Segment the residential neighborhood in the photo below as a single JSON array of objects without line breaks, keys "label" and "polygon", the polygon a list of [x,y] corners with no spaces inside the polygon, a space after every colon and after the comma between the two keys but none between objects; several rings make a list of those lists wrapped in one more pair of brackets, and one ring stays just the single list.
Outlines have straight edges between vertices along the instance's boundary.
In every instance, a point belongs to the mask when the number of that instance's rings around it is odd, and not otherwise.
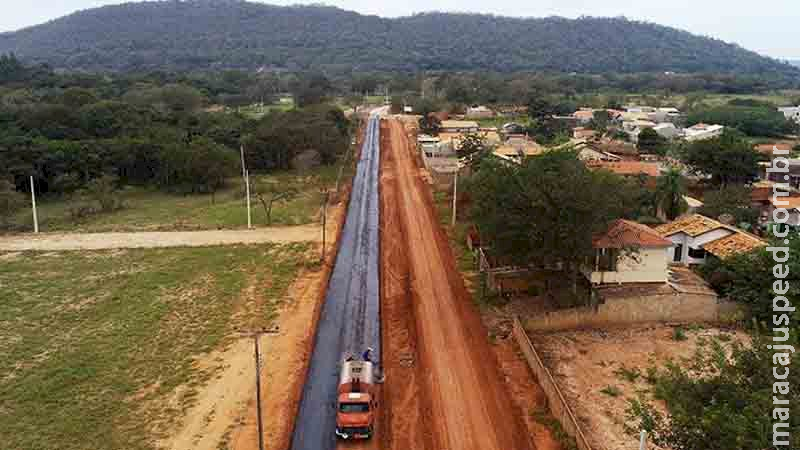
[{"label": "residential neighborhood", "polygon": [[800,167],[800,2],[512,2],[441,4],[365,2],[270,4],[268,0],[74,0],[59,2],[32,1],[4,4],[0,33],[0,450],[800,450]]}]

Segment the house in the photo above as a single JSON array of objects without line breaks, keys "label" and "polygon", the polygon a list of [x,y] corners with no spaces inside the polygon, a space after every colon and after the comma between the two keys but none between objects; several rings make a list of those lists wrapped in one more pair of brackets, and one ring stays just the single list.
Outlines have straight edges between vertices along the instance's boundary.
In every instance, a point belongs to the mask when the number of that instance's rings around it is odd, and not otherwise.
[{"label": "house", "polygon": [[680,132],[676,126],[672,123],[668,122],[663,122],[656,125],[657,126],[652,127],[655,132],[662,137],[666,139],[671,140],[676,138],[680,136]]},{"label": "house", "polygon": [[591,108],[581,108],[581,109],[573,113],[572,116],[578,123],[585,125],[590,123],[593,119],[595,110]]},{"label": "house", "polygon": [[635,143],[638,142],[638,136],[644,129],[649,128],[653,128],[657,126],[657,124],[649,120],[637,119],[638,120],[626,121],[623,122],[622,127],[623,131],[628,134],[630,141]]},{"label": "house", "polygon": [[453,120],[442,120],[440,128],[440,132],[445,133],[474,133],[479,132],[480,128],[478,123],[473,121]]},{"label": "house", "polygon": [[792,227],[800,227],[800,196],[782,197],[776,198],[771,196],[769,199],[769,205],[765,211],[765,213],[762,217],[767,225],[777,225],[773,220],[773,210],[781,208],[786,209],[788,213],[788,217],[785,224]]},{"label": "house", "polygon": [[606,232],[593,237],[592,244],[594,251],[594,261],[587,261],[582,268],[583,275],[593,284],[624,283],[665,283],[668,279],[668,251],[674,245],[671,241],[664,238],[654,230],[644,225],[631,221],[620,219],[611,224]]},{"label": "house", "polygon": [[455,157],[455,150],[452,141],[448,140],[444,140],[439,137],[434,137],[422,134],[417,139],[419,148],[422,153],[424,158],[432,158]]},{"label": "house", "polygon": [[800,123],[800,106],[792,106],[790,107],[782,107],[778,108],[778,111],[784,114],[785,118],[789,120],[793,120],[798,123]]},{"label": "house", "polygon": [[468,107],[465,113],[465,117],[469,119],[476,119],[491,118],[495,115],[494,111],[485,106],[476,106]]},{"label": "house", "polygon": [[660,235],[676,245],[669,250],[669,261],[686,265],[705,264],[709,254],[721,259],[740,253],[745,253],[768,244],[759,238],[736,228],[699,214],[691,214],[655,228]]},{"label": "house", "polygon": [[693,214],[700,208],[704,206],[703,202],[695,198],[685,195],[684,194],[683,199],[686,203],[687,207],[685,214]]},{"label": "house", "polygon": [[493,155],[504,160],[520,164],[527,158],[541,155],[545,151],[537,142],[527,139],[510,139],[494,150]]},{"label": "house", "polygon": [[526,129],[524,125],[514,122],[510,122],[502,125],[501,132],[505,134],[517,134],[524,133]]},{"label": "house", "polygon": [[784,143],[770,143],[766,144],[760,144],[755,146],[754,149],[759,153],[768,157],[786,155],[790,154],[792,151],[792,146],[788,144]]},{"label": "house", "polygon": [[586,127],[576,127],[573,131],[573,139],[594,139],[598,135],[597,131],[585,128]]},{"label": "house", "polygon": [[763,180],[771,181],[775,183],[785,183],[794,189],[800,189],[800,159],[786,159],[788,166],[787,171],[781,172],[776,171],[770,172],[768,171],[771,165],[770,163],[760,163],[762,170],[759,177]]},{"label": "house", "polygon": [[712,125],[701,123],[699,123],[683,130],[683,135],[686,141],[690,142],[711,139],[720,136],[723,132],[725,126],[719,125]]},{"label": "house", "polygon": [[637,161],[587,161],[587,166],[594,169],[603,169],[608,170],[620,176],[639,176],[641,175],[653,178],[658,177],[660,173],[660,169],[657,163]]}]

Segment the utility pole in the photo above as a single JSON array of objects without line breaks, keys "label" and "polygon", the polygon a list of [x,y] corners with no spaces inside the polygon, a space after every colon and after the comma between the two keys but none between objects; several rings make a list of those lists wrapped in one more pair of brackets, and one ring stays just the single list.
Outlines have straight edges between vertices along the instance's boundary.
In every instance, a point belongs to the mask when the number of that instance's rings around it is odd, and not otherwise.
[{"label": "utility pole", "polygon": [[31,195],[32,199],[32,209],[34,225],[34,232],[38,234],[39,232],[39,228],[37,211],[36,200],[35,190],[34,177],[30,176]]},{"label": "utility pole", "polygon": [[251,205],[250,190],[249,175],[249,171],[245,171],[246,195],[247,220],[247,226],[248,230],[252,229]]},{"label": "utility pole", "polygon": [[327,208],[329,200],[329,192],[326,188],[323,198],[322,228],[322,241],[321,260],[324,264],[326,253],[326,245],[327,223]]},{"label": "utility pole", "polygon": [[244,153],[244,149],[243,145],[240,145],[241,162],[242,168],[242,173],[243,179],[246,178],[246,169]]},{"label": "utility pole", "polygon": [[457,165],[454,177],[453,188],[453,194],[452,217],[452,221],[451,226],[455,227],[456,222],[457,206],[457,190],[458,178],[459,168]]},{"label": "utility pole", "polygon": [[264,450],[263,431],[261,396],[261,389],[260,374],[261,370],[259,342],[261,334],[257,332],[254,336],[255,357],[256,379],[257,421],[258,436],[259,450]]}]

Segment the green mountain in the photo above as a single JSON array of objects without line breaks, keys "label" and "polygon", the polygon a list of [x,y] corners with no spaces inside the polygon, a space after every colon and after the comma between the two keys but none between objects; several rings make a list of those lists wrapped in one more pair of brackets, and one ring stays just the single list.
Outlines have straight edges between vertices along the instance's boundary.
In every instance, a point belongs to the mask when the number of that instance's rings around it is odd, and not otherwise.
[{"label": "green mountain", "polygon": [[347,72],[355,70],[463,70],[580,72],[585,73],[618,72],[707,72],[798,76],[800,70],[732,44],[659,25],[618,18],[582,18],[574,20],[556,17],[524,19],[473,14],[428,13],[394,19],[367,16],[331,7],[311,6],[281,7],[235,0],[176,0],[133,3],[86,10],[44,24],[0,35],[0,52],[13,52],[27,62],[47,63],[56,68],[92,70],[180,70],[226,68],[254,69],[263,67],[296,70],[322,70]]}]

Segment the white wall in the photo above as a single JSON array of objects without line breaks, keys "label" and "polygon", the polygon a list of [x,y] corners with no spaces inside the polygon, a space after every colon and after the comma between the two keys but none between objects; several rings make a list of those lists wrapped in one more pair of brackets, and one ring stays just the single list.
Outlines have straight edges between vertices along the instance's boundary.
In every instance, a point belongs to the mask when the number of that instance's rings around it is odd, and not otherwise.
[{"label": "white wall", "polygon": [[677,233],[667,237],[666,238],[676,244],[676,246],[669,249],[668,254],[668,262],[675,262],[674,257],[674,252],[678,249],[677,245],[683,245],[681,258],[679,262],[685,264],[701,264],[705,263],[705,258],[702,259],[689,257],[689,248],[700,249],[705,244],[733,234],[733,232],[723,228],[719,228],[695,237],[692,237],[684,233]]},{"label": "white wall", "polygon": [[637,253],[630,255],[621,255],[617,263],[617,271],[613,272],[585,272],[589,281],[595,284],[618,283],[645,283],[666,282],[668,275],[668,248],[642,248]]}]

